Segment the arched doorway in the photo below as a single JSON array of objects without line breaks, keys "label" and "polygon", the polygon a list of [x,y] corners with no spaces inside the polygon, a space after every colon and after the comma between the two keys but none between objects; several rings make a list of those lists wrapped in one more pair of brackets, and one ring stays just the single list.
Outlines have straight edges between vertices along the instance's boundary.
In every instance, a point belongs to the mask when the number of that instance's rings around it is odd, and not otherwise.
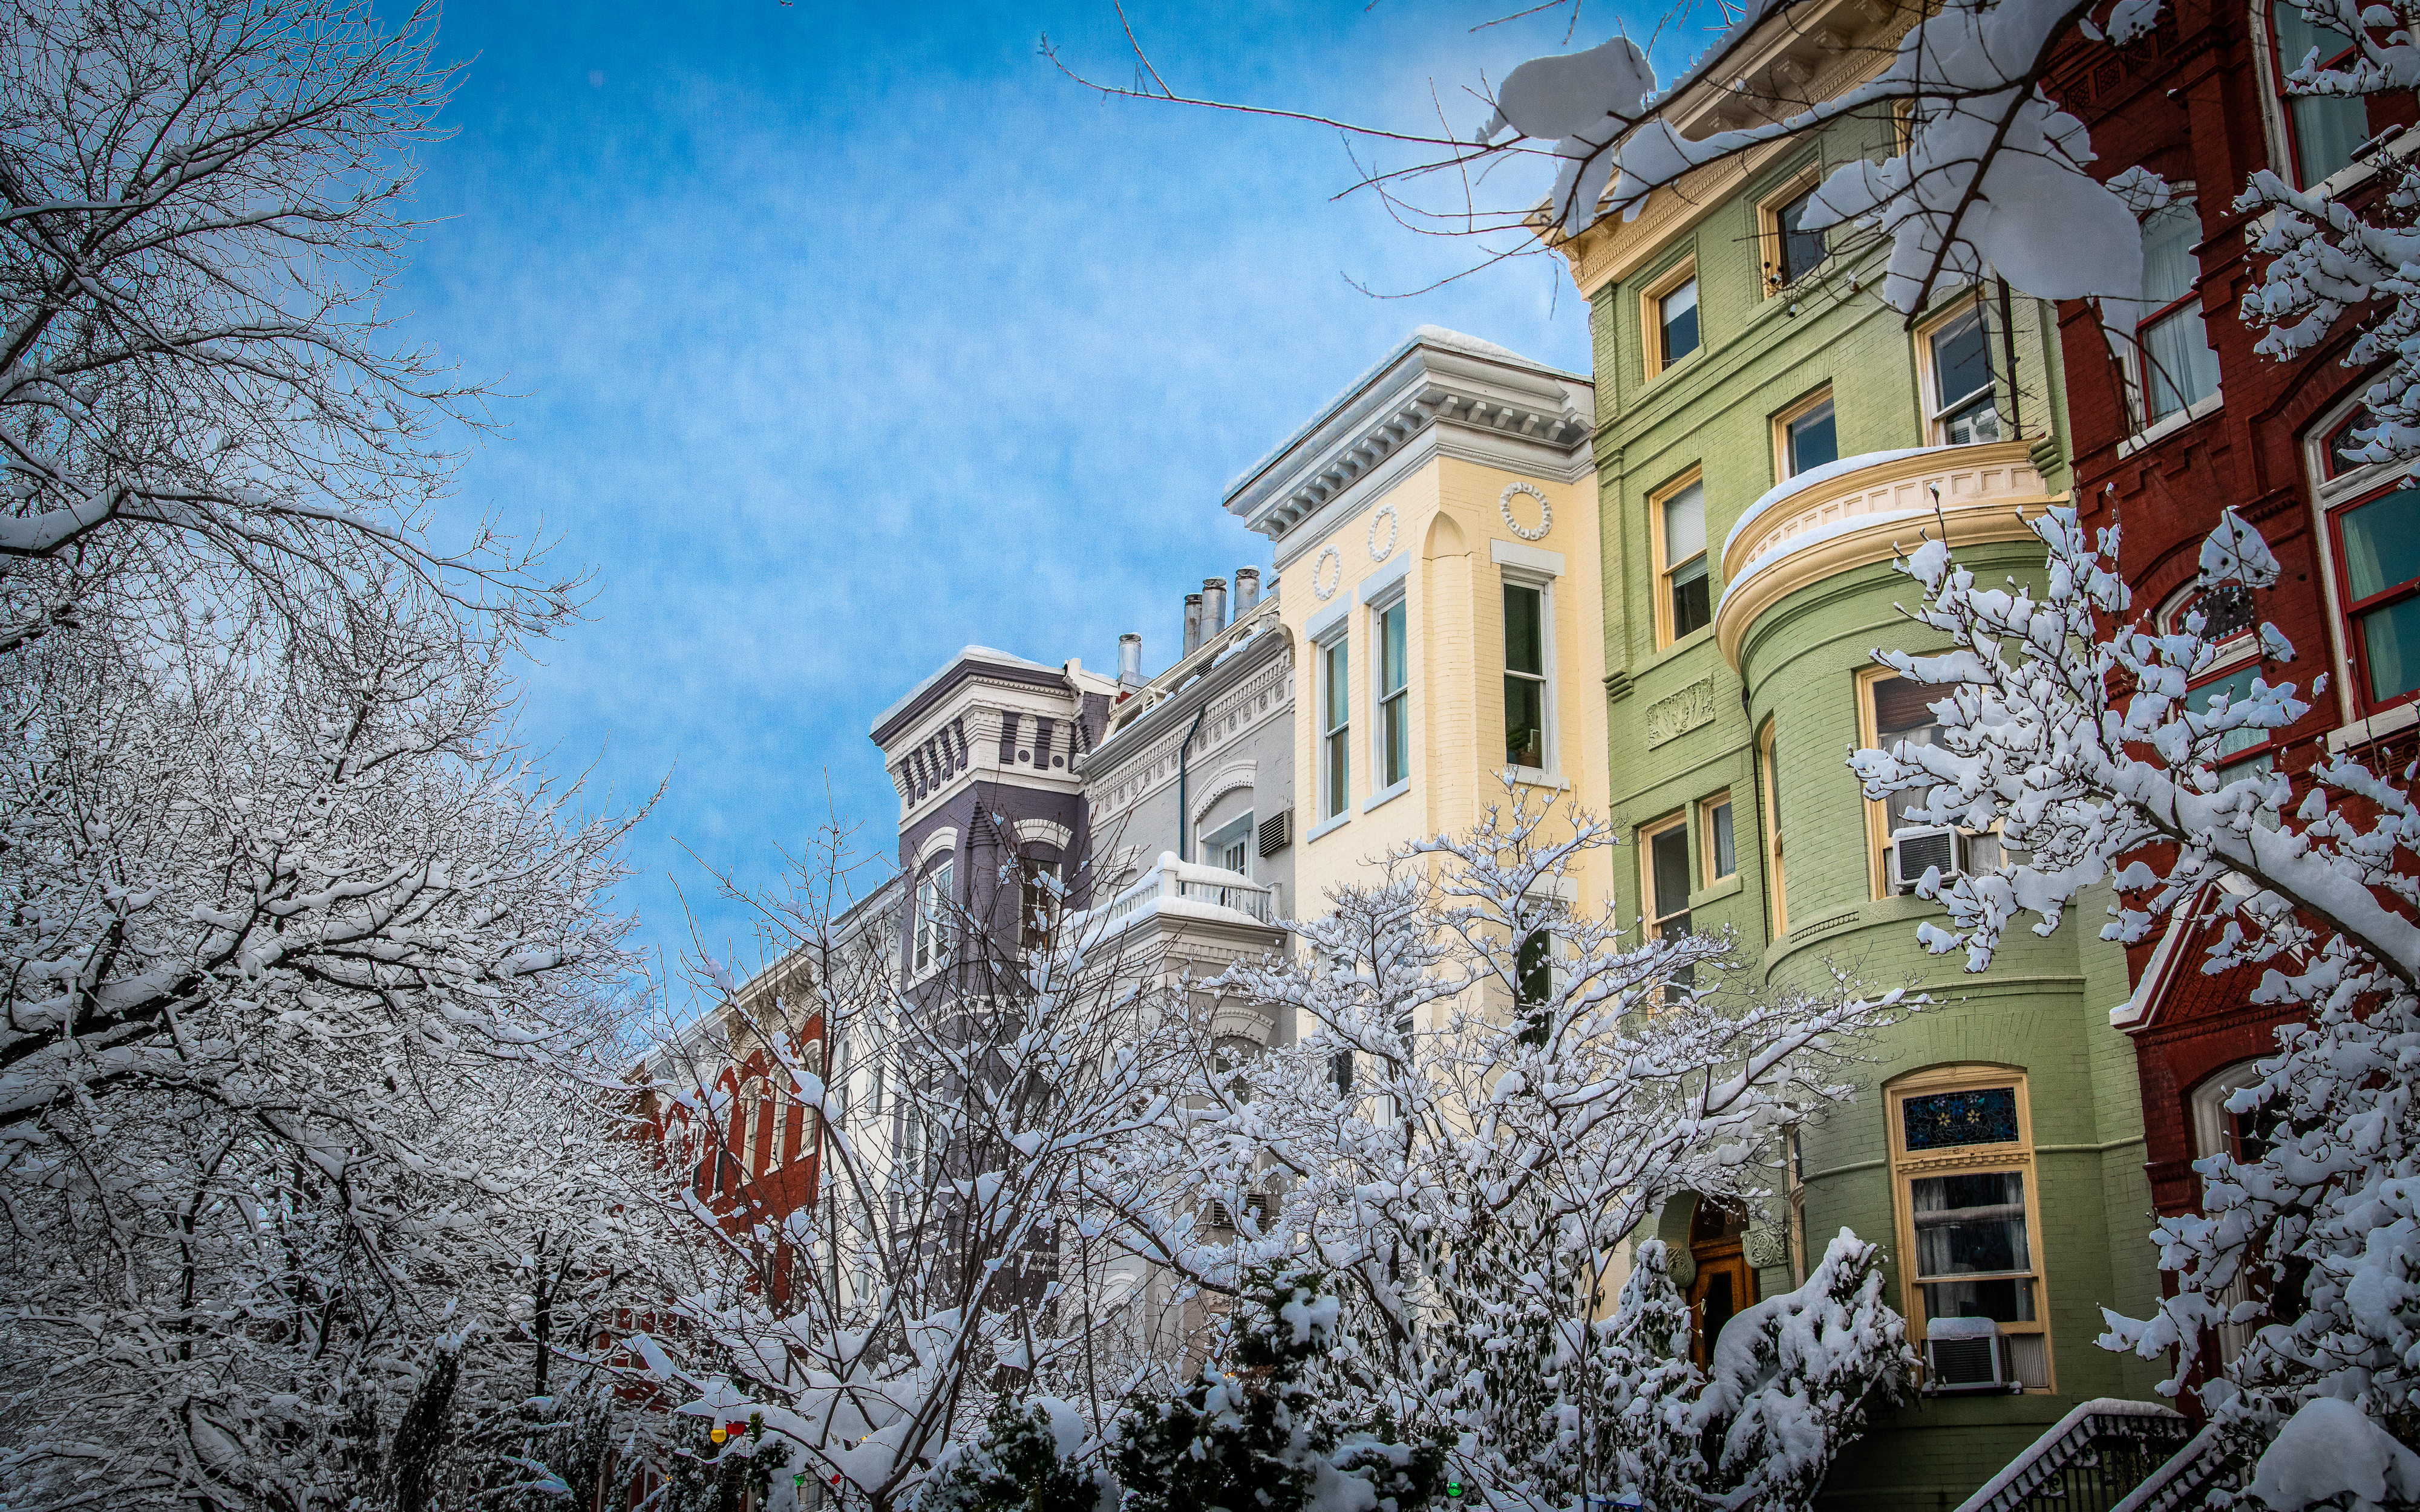
[{"label": "arched doorway", "polygon": [[1690,1223],[1689,1248],[1695,1270],[1687,1297],[1693,1319],[1691,1348],[1693,1360],[1703,1369],[1710,1366],[1713,1349],[1724,1327],[1735,1314],[1757,1302],[1755,1273],[1744,1259],[1745,1212],[1701,1198],[1696,1205]]}]

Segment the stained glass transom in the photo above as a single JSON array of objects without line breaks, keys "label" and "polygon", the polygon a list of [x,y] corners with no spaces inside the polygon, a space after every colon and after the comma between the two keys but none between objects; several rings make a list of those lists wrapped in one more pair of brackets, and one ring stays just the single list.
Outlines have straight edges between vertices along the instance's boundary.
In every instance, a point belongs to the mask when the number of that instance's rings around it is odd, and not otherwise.
[{"label": "stained glass transom", "polygon": [[1906,1149],[1913,1151],[1973,1145],[2014,1142],[2020,1138],[2014,1088],[2004,1087],[1910,1097],[1901,1103]]}]

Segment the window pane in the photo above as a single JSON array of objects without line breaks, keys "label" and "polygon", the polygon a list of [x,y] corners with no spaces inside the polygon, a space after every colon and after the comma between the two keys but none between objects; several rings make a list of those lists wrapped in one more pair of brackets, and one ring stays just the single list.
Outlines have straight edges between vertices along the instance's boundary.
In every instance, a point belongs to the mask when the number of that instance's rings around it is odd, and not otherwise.
[{"label": "window pane", "polygon": [[1334,730],[1345,725],[1349,706],[1348,670],[1348,648],[1342,639],[1324,648],[1325,671],[1325,728]]},{"label": "window pane", "polygon": [[1838,455],[1833,401],[1827,399],[1809,411],[1789,422],[1787,427],[1787,464],[1790,474],[1794,475],[1838,460]]},{"label": "window pane", "polygon": [[1986,395],[1977,399],[1944,420],[1945,444],[1959,445],[1988,443],[2001,439],[1993,396]]},{"label": "window pane", "polygon": [[1693,352],[1699,345],[1699,292],[1697,281],[1693,278],[1663,297],[1659,302],[1659,315],[1662,330],[1663,362],[1668,364],[1677,362]]},{"label": "window pane", "polygon": [[1503,588],[1507,671],[1544,675],[1542,608],[1543,594],[1535,588],[1509,585]]},{"label": "window pane", "polygon": [[1508,765],[1544,769],[1544,684],[1540,680],[1508,673],[1505,678]]},{"label": "window pane", "polygon": [[2217,356],[2209,348],[2201,309],[2190,304],[2144,328],[2141,335],[2146,379],[2147,419],[2156,421],[2211,395],[2218,390],[2219,369]]},{"label": "window pane", "polygon": [[2302,96],[2293,98],[2288,104],[2295,142],[2296,167],[2304,187],[2315,186],[2353,162],[2353,151],[2369,135],[2366,106],[2363,100],[2336,97]]},{"label": "window pane", "polygon": [[1927,1284],[1922,1287],[1928,1318],[1981,1318],[2002,1322],[2030,1322],[2036,1320],[2030,1278],[2009,1278],[2005,1279]]},{"label": "window pane", "polygon": [[1730,876],[1737,871],[1733,826],[1733,811],[1731,804],[1727,801],[1714,807],[1709,812],[1709,836],[1713,850],[1713,872],[1717,878]]},{"label": "window pane", "polygon": [[1931,336],[1936,410],[1947,409],[1970,395],[1990,389],[1993,378],[1989,346],[1989,333],[1978,307],[1970,310],[1946,324]]},{"label": "window pane", "polygon": [[2393,700],[2420,687],[2420,596],[2413,596],[2356,617],[2364,648],[2370,699],[2373,703]]},{"label": "window pane", "polygon": [[1705,498],[1702,481],[1689,485],[1663,501],[1664,560],[1668,566],[1683,563],[1705,551],[1708,544],[1705,517]]},{"label": "window pane", "polygon": [[1907,1098],[1901,1105],[1905,1146],[1910,1151],[2017,1141],[2019,1131],[2013,1087],[2004,1087]]},{"label": "window pane", "polygon": [[1690,887],[1686,826],[1676,825],[1654,835],[1650,841],[1653,892],[1652,913],[1659,920],[1686,912]]},{"label": "window pane", "polygon": [[1523,1005],[1541,1003],[1551,994],[1551,934],[1543,929],[1532,933],[1522,941],[1516,955],[1515,973],[1516,1000]]},{"label": "window pane", "polygon": [[1825,256],[1825,232],[1800,230],[1800,223],[1815,190],[1811,188],[1782,208],[1776,216],[1781,233],[1781,279],[1786,284],[1793,282],[1820,264]]},{"label": "window pane", "polygon": [[1993,1172],[1922,1178],[1911,1181],[1917,1273],[1922,1278],[2030,1271],[2022,1174],[2017,1172]]},{"label": "window pane", "polygon": [[1381,714],[1381,728],[1383,768],[1381,775],[1382,785],[1390,787],[1408,779],[1407,697],[1399,695],[1385,702]]},{"label": "window pane", "polygon": [[1705,558],[1701,555],[1673,574],[1671,580],[1672,605],[1672,635],[1677,640],[1711,623],[1710,584]]},{"label": "window pane", "polygon": [[2359,406],[2330,434],[2323,445],[2323,465],[2326,476],[2335,477],[2366,464],[2359,455],[2369,444],[2354,433],[2375,429],[2379,422],[2366,406]]},{"label": "window pane", "polygon": [[[2196,712],[2209,714],[2223,695],[2230,706],[2251,696],[2253,683],[2260,677],[2261,669],[2256,664],[2243,667],[2235,672],[2193,689],[2188,696],[2188,707]],[[2265,743],[2270,737],[2266,729],[2246,728],[2232,732],[2221,737],[2217,749],[2220,759]]]},{"label": "window pane", "polygon": [[2143,295],[2147,305],[2155,309],[2181,298],[2192,289],[2198,275],[2198,265],[2192,250],[2200,237],[2200,221],[2193,200],[2187,197],[2172,203],[2144,219],[2142,233],[2144,262]]},{"label": "window pane", "polygon": [[2420,488],[2400,489],[2342,513],[2339,517],[2346,556],[2346,568],[2353,602],[2359,602],[2420,577]]},{"label": "window pane", "polygon": [[1341,731],[1326,737],[1326,803],[1324,817],[1331,817],[1344,810],[1347,799],[1349,778],[1349,734]]},{"label": "window pane", "polygon": [[1390,694],[1404,687],[1406,658],[1406,606],[1400,601],[1383,611],[1380,617],[1380,678],[1382,694]]}]

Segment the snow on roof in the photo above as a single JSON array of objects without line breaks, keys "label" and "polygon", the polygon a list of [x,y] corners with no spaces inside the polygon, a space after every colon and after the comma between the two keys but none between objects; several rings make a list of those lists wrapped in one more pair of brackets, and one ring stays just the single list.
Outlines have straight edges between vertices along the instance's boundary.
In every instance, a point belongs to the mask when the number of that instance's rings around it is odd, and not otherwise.
[{"label": "snow on roof", "polygon": [[1432,324],[1424,324],[1342,390],[1310,420],[1230,481],[1221,497],[1231,500],[1281,457],[1319,431],[1388,370],[1397,364],[1417,347],[1427,346],[1519,365],[1592,387],[1592,378],[1555,368],[1494,343]]},{"label": "snow on roof", "polygon": [[1064,668],[1039,663],[989,647],[970,644],[963,647],[879,714],[872,723],[870,730],[879,730],[960,663],[970,660],[978,660],[1051,673],[1063,672]]},{"label": "snow on roof", "polygon": [[1797,473],[1764,493],[1739,517],[1724,539],[1721,556],[1727,559],[1734,543],[1761,517],[1784,501],[1817,486],[1865,469],[1950,448],[1947,446],[1931,446],[1855,455]]}]

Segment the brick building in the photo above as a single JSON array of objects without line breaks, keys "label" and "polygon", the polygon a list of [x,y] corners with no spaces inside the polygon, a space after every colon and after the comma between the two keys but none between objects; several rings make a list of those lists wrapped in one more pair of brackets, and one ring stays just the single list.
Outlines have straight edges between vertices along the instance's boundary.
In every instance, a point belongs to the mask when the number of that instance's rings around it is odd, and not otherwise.
[{"label": "brick building", "polygon": [[[2238,311],[2257,274],[2260,219],[2232,207],[2249,175],[2266,167],[2304,191],[2358,202],[2381,193],[2379,166],[2420,147],[2413,98],[2289,99],[2282,76],[2315,47],[2325,63],[2350,44],[2310,24],[2291,3],[2183,0],[2168,5],[2154,34],[2124,49],[2078,43],[2054,70],[2051,93],[2086,123],[2105,174],[2142,164],[2172,185],[2173,202],[2145,219],[2146,298],[2133,332],[2109,340],[2095,310],[2078,301],[2060,309],[2076,495],[2088,523],[2123,525],[2122,568],[2135,599],[2164,629],[2198,609],[2225,639],[2195,686],[2207,695],[2245,690],[2255,676],[2308,688],[2321,671],[2332,685],[2299,723],[2232,751],[2223,775],[2257,767],[2302,773],[2331,751],[2357,748],[2399,764],[2411,757],[2420,645],[2420,492],[2398,487],[2394,469],[2359,466],[2342,455],[2368,376],[2342,365],[2363,316],[2350,315],[2314,350],[2290,363],[2260,355]],[[2250,1001],[2251,973],[2207,977],[2198,969],[2214,920],[2177,925],[2130,952],[2134,993],[2111,1016],[2133,1041],[2142,1087],[2148,1175],[2160,1213],[2187,1212],[2199,1201],[2195,1159],[2241,1145],[2225,1096],[2252,1078],[2252,1061],[2271,1050],[2285,1011]],[[2226,506],[2259,529],[2284,571],[2275,589],[2210,601],[2195,594],[2198,547]],[[2290,667],[2262,661],[2255,628],[2273,622],[2300,653]]]}]

